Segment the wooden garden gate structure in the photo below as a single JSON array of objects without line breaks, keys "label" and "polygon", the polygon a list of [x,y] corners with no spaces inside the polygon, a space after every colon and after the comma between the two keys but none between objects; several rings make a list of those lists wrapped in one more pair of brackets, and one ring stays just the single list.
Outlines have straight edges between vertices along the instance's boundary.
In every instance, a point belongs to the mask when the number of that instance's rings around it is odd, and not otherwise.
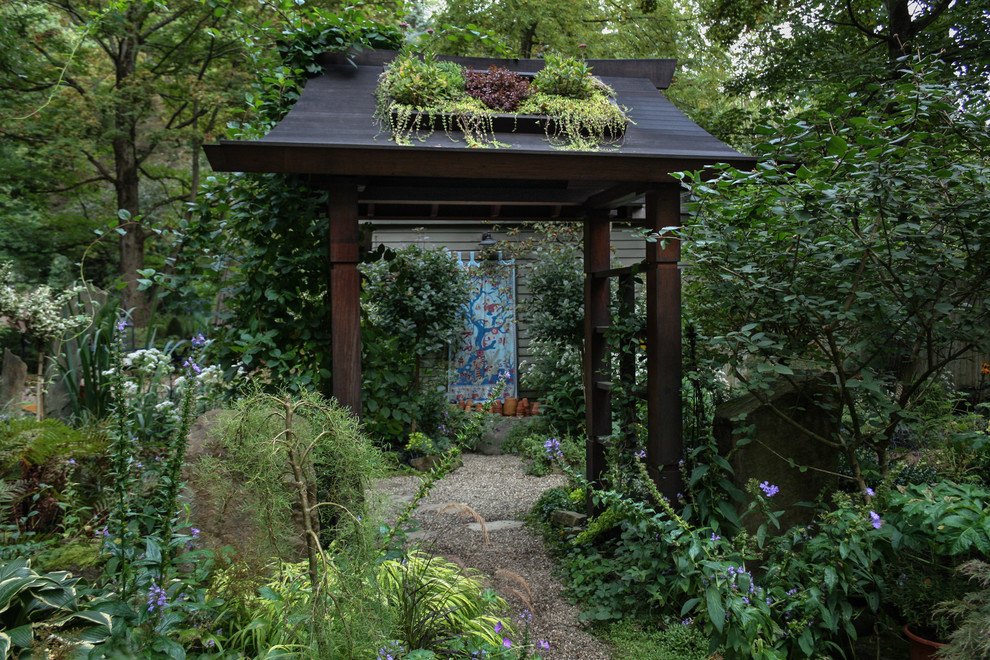
[{"label": "wooden garden gate structure", "polygon": [[[331,329],[332,391],[337,400],[361,414],[360,256],[358,222],[377,218],[429,220],[439,218],[477,219],[480,225],[504,218],[584,222],[586,324],[585,379],[586,384],[588,477],[595,483],[604,467],[603,439],[611,433],[610,356],[604,342],[604,329],[608,324],[610,221],[629,221],[645,206],[645,229],[656,233],[680,225],[680,185],[671,173],[696,170],[721,162],[749,168],[754,161],[724,145],[677,110],[658,90],[668,87],[674,71],[674,60],[589,60],[595,74],[616,91],[616,102],[628,109],[630,123],[620,144],[598,152],[556,150],[542,133],[498,133],[497,140],[510,146],[497,149],[471,149],[441,131],[411,146],[396,145],[376,122],[374,91],[384,64],[397,54],[389,51],[366,51],[350,62],[330,54],[320,58],[324,73],[309,80],[294,108],[262,140],[224,141],[204,147],[214,171],[305,174],[309,186],[327,189],[329,224],[328,320]],[[646,339],[648,419],[647,465],[661,492],[672,500],[681,487],[677,463],[681,456],[681,327],[679,249],[678,241],[648,242],[643,270],[648,318]],[[543,60],[498,60],[483,58],[450,58],[480,70],[496,64],[521,72],[536,72]]]}]

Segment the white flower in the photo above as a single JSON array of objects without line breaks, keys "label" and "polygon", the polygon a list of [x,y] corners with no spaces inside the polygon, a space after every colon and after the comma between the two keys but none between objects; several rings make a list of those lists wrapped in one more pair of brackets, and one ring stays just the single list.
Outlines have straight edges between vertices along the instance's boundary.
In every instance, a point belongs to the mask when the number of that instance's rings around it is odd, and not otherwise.
[{"label": "white flower", "polygon": [[124,366],[136,369],[143,374],[151,377],[163,375],[171,371],[171,357],[167,354],[155,348],[136,350],[124,356],[122,361]]},{"label": "white flower", "polygon": [[64,317],[62,311],[67,305],[82,290],[78,288],[70,289],[55,297],[50,287],[42,286],[22,294],[17,292],[11,284],[13,277],[13,269],[10,263],[0,263],[0,317],[10,326],[31,337],[36,343],[45,344],[59,337],[67,331],[84,324],[90,319],[84,315]]}]

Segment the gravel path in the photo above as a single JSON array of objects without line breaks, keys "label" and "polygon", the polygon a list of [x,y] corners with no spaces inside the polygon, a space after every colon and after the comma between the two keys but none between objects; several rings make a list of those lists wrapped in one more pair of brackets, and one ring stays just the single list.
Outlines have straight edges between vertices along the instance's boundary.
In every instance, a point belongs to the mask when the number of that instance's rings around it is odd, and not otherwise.
[{"label": "gravel path", "polygon": [[[515,609],[516,616],[528,609],[532,614],[531,639],[549,641],[551,649],[539,652],[545,660],[610,660],[608,646],[589,635],[577,621],[578,609],[564,601],[561,583],[552,575],[554,565],[536,532],[522,525],[519,518],[528,511],[542,492],[565,482],[563,475],[536,477],[525,474],[525,465],[517,455],[487,456],[466,453],[462,457],[464,465],[437,483],[429,495],[421,501],[413,516],[421,529],[413,535],[426,549],[481,571]],[[382,480],[376,484],[381,493],[398,505],[412,500],[421,478],[417,476],[402,476]],[[475,517],[460,505],[466,505],[485,522],[489,542]]]}]

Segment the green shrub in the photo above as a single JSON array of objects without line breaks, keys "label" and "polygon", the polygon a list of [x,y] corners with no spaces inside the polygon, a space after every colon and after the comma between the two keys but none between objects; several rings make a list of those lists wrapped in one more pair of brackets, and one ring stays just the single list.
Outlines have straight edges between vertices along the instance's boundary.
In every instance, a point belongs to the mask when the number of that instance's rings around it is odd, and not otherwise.
[{"label": "green shrub", "polygon": [[359,422],[350,411],[313,393],[304,393],[298,396],[255,393],[239,401],[234,409],[223,417],[212,441],[219,459],[205,457],[196,468],[196,482],[218,499],[256,523],[263,532],[256,540],[270,556],[291,557],[297,549],[298,539],[306,534],[292,514],[300,511],[299,491],[295,483],[284,477],[298,467],[300,476],[311,494],[310,508],[319,504],[319,522],[313,521],[323,541],[331,539],[338,521],[352,521],[365,512],[364,490],[382,466],[381,454],[362,433]]},{"label": "green shrub", "polygon": [[668,618],[660,625],[627,620],[604,627],[598,634],[615,648],[615,658],[634,658],[638,660],[706,660],[713,657],[709,649],[709,640],[687,620],[681,621]]},{"label": "green shrub", "polygon": [[324,556],[319,563],[319,578],[315,587],[311,580],[306,562],[277,562],[269,568],[271,575],[261,578],[256,574],[245,574],[242,567],[237,564],[217,574],[210,592],[224,601],[218,617],[219,627],[212,630],[211,638],[219,649],[250,657],[282,657],[283,653],[294,657],[360,660],[373,657],[389,638],[393,618],[376,585],[374,557],[353,546],[338,548],[332,557]]},{"label": "green shrub", "polygon": [[533,84],[541,93],[555,95],[571,99],[586,99],[592,96],[597,88],[596,84],[591,74],[591,69],[585,61],[572,57],[567,57],[552,53],[548,53],[543,68],[534,75]]},{"label": "green shrub", "polygon": [[380,83],[380,93],[389,95],[395,102],[421,108],[430,107],[447,100],[455,99],[464,95],[465,83],[461,65],[447,61],[437,61],[432,53],[421,57],[413,52],[406,52],[398,57],[389,64],[382,76]]},{"label": "green shrub", "polygon": [[[519,439],[514,441],[512,450],[519,453],[524,458],[529,460],[526,470],[527,474],[538,476],[545,476],[551,473],[553,464],[547,448],[548,436],[543,433],[530,433]],[[579,468],[583,466],[585,458],[584,443],[580,440],[564,436],[559,441],[559,449],[561,457],[565,464]]]}]

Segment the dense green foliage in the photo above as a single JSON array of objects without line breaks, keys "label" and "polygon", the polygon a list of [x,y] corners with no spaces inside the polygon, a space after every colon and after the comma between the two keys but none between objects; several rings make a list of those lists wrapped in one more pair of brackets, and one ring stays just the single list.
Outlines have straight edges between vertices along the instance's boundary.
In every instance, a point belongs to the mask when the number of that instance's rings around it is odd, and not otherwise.
[{"label": "dense green foliage", "polygon": [[755,172],[724,171],[716,181],[688,180],[697,199],[697,217],[683,233],[693,266],[686,303],[703,333],[711,337],[711,348],[747,389],[764,399],[782,385],[828,372],[824,405],[831,405],[840,433],[815,439],[843,454],[862,488],[857,449],[870,448],[886,476],[891,440],[903,424],[917,417],[914,409],[952,361],[970,349],[990,350],[990,299],[987,295],[990,198],[985,193],[990,180],[990,152],[984,107],[979,104],[958,105],[957,86],[940,83],[943,71],[932,62],[919,62],[915,72],[873,90],[879,102],[867,105],[854,93],[839,116],[820,117],[815,125],[794,119],[766,132],[778,136],[761,150],[762,161]]},{"label": "dense green foliage", "polygon": [[[660,498],[631,450],[638,437],[611,442],[605,487],[594,492],[573,469],[571,486],[545,494],[534,510],[588,619],[619,623],[606,633],[628,657],[795,658],[847,654],[867,622],[876,629],[926,618],[954,633],[948,657],[986,656],[987,584],[985,564],[966,562],[990,553],[986,507],[990,442],[983,410],[952,391],[945,366],[966,348],[988,350],[988,154],[986,85],[988,1],[818,3],[706,0],[689,9],[653,0],[601,4],[547,0],[448,3],[437,15],[387,0],[329,13],[343,3],[143,2],[12,2],[0,5],[0,174],[0,259],[14,259],[17,296],[47,281],[58,292],[81,272],[108,285],[116,269],[132,273],[128,304],[142,305],[137,287],[200,326],[211,308],[222,327],[210,351],[262,387],[276,384],[292,393],[253,397],[201,467],[215,486],[242,479],[256,488],[241,504],[262,514],[267,541],[250,552],[214,552],[187,519],[180,498],[191,417],[225,386],[218,369],[205,366],[206,339],[163,343],[121,325],[112,305],[59,355],[75,406],[73,423],[0,417],[1,656],[14,647],[62,656],[97,643],[102,657],[297,656],[332,658],[527,657],[524,630],[495,635],[505,604],[453,564],[401,547],[412,507],[454,462],[450,451],[393,527],[381,526],[364,494],[380,458],[349,415],[307,391],[327,384],[325,195],[295,176],[214,176],[191,207],[201,180],[199,146],[248,103],[232,137],[263,135],[294,104],[319,52],[401,45],[400,24],[428,50],[491,53],[500,37],[519,54],[548,57],[534,87],[584,95],[590,82],[584,63],[551,54],[681,58],[671,97],[690,103],[692,115],[761,158],[753,173],[722,168],[709,178],[686,175],[698,214],[684,232],[690,328],[686,382],[684,493],[675,503]],[[455,323],[457,273],[447,258],[413,249],[397,257],[381,251],[367,271],[363,318],[365,431],[403,447],[414,418],[430,452],[472,445],[484,418],[447,409],[423,372],[424,358],[441,351]],[[712,407],[727,394],[723,365],[742,390],[766,397],[793,379],[825,375],[837,432],[817,439],[842,456],[832,488],[803,527],[779,530],[773,473],[740,489],[709,435]],[[546,395],[547,411],[508,441],[539,472],[580,466],[584,415],[581,377],[583,288],[578,236],[546,226],[530,281],[535,364],[521,376]],[[460,85],[461,71],[410,58],[395,90],[417,105],[432,104]],[[589,494],[601,512],[577,535],[543,525],[557,508],[582,509]],[[616,392],[616,421],[642,422],[642,407]],[[608,339],[627,343],[643,322],[639,309]],[[54,331],[32,348],[40,363],[52,352]],[[7,305],[0,314],[15,325],[29,309]],[[730,67],[728,43],[752,55]],[[85,568],[91,587],[57,569]],[[538,93],[523,102],[551,103]]]}]

